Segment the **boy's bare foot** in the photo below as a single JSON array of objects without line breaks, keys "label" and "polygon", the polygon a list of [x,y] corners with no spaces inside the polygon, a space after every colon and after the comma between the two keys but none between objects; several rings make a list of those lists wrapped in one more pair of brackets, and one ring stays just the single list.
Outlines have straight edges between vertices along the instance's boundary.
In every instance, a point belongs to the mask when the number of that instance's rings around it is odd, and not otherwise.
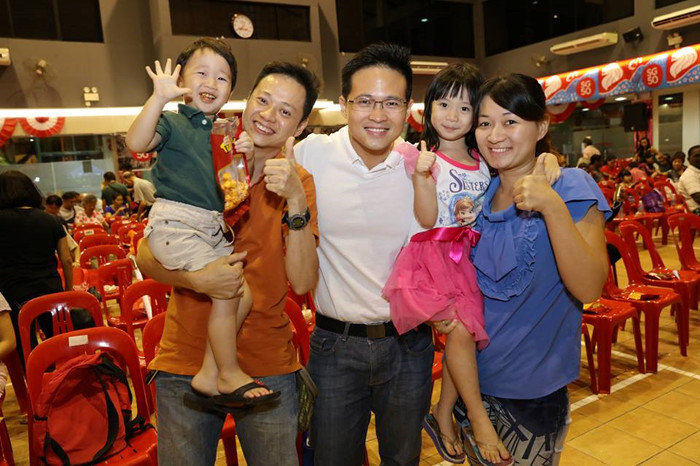
[{"label": "boy's bare foot", "polygon": [[[219,373],[217,385],[218,394],[227,394],[232,393],[236,390],[246,385],[255,382],[252,378],[240,370],[227,374]],[[246,398],[251,399],[271,394],[272,391],[263,386],[256,387],[246,390],[243,395]]]},{"label": "boy's bare foot", "polygon": [[207,396],[213,396],[221,394],[218,389],[217,377],[216,374],[208,374],[200,370],[193,378],[191,383],[192,389],[200,394]]}]

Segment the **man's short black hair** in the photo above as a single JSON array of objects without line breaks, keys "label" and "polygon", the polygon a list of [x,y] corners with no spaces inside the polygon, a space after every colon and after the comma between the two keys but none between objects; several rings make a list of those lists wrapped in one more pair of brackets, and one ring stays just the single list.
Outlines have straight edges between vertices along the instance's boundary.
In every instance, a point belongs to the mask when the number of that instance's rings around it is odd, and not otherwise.
[{"label": "man's short black hair", "polygon": [[370,45],[359,51],[342,69],[341,82],[341,92],[343,97],[347,98],[350,92],[352,84],[352,78],[356,72],[366,68],[375,67],[383,67],[391,69],[401,74],[404,78],[406,82],[406,92],[405,99],[410,100],[412,91],[412,72],[410,62],[410,50],[406,47],[396,44],[385,42],[379,42]]},{"label": "man's short black hair", "polygon": [[595,154],[591,156],[590,161],[590,165],[593,165],[599,162],[602,162],[603,160],[603,159],[602,155],[598,154]]},{"label": "man's short black hair", "polygon": [[52,205],[60,208],[62,205],[62,198],[57,195],[53,194],[46,196],[45,204],[48,205]]},{"label": "man's short black hair", "polygon": [[196,40],[180,53],[175,64],[181,65],[181,74],[184,69],[192,54],[198,50],[205,49],[209,49],[224,58],[229,65],[231,73],[231,89],[234,89],[237,79],[237,62],[229,44],[222,38],[204,37]]},{"label": "man's short black hair", "polygon": [[320,92],[321,83],[315,74],[306,68],[297,64],[286,62],[270,62],[264,66],[258,75],[252,87],[251,94],[263,79],[269,75],[278,74],[286,76],[294,80],[302,86],[305,90],[305,100],[302,117],[300,121],[306,120],[311,112]]},{"label": "man's short black hair", "polygon": [[80,196],[80,193],[73,191],[68,191],[64,193],[63,192],[62,199],[63,201],[70,200],[75,199],[75,198]]},{"label": "man's short black hair", "polygon": [[103,176],[104,180],[108,182],[115,181],[116,181],[116,175],[111,171],[107,171]]}]

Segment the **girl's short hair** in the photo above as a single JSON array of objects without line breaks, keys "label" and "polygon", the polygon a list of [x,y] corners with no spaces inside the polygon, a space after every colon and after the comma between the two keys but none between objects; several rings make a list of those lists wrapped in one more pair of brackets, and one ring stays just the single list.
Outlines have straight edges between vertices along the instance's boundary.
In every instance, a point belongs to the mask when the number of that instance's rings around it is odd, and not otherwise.
[{"label": "girl's short hair", "polygon": [[[535,78],[519,73],[512,73],[487,80],[479,90],[476,107],[477,117],[483,99],[488,96],[499,106],[511,112],[524,120],[534,122],[540,122],[547,119],[546,98],[540,84]],[[545,136],[536,143],[536,155],[550,151],[550,140],[549,131]]]},{"label": "girl's short hair", "polygon": [[0,174],[0,208],[32,207],[37,208],[42,206],[43,196],[38,188],[28,176],[21,172],[16,170],[8,170]]},{"label": "girl's short hair", "polygon": [[[426,141],[428,147],[439,148],[439,137],[431,122],[433,102],[447,97],[452,99],[461,95],[466,90],[473,113],[476,101],[478,90],[485,80],[477,67],[468,63],[456,63],[448,66],[437,74],[428,87],[424,101],[423,130],[421,138]],[[470,148],[476,149],[476,143],[474,135],[474,124],[465,136],[465,143]],[[473,117],[473,124],[477,118]]]}]

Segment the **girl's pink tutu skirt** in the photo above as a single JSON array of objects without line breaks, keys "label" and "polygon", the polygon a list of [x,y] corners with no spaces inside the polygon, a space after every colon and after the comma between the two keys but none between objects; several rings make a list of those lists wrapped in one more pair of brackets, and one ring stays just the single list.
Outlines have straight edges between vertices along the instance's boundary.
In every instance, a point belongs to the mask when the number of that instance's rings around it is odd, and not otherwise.
[{"label": "girl's pink tutu skirt", "polygon": [[469,228],[456,227],[435,229],[414,235],[409,244],[403,248],[394,264],[393,270],[383,290],[383,294],[390,302],[391,315],[393,323],[401,335],[424,322],[450,319],[458,319],[473,337],[479,350],[488,345],[489,339],[484,328],[483,305],[483,297],[478,287],[475,269],[470,260],[470,250],[478,238],[478,234]]}]

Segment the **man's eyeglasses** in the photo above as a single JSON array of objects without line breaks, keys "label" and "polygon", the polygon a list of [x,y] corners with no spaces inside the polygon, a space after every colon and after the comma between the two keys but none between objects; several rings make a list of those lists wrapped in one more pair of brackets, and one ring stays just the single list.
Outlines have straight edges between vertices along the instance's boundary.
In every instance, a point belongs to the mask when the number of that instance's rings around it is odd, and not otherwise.
[{"label": "man's eyeglasses", "polygon": [[382,109],[388,113],[397,113],[403,110],[407,104],[406,100],[395,98],[389,98],[382,100],[378,100],[368,97],[358,97],[354,99],[348,99],[347,102],[352,104],[356,110],[368,112],[373,110],[378,103]]}]

